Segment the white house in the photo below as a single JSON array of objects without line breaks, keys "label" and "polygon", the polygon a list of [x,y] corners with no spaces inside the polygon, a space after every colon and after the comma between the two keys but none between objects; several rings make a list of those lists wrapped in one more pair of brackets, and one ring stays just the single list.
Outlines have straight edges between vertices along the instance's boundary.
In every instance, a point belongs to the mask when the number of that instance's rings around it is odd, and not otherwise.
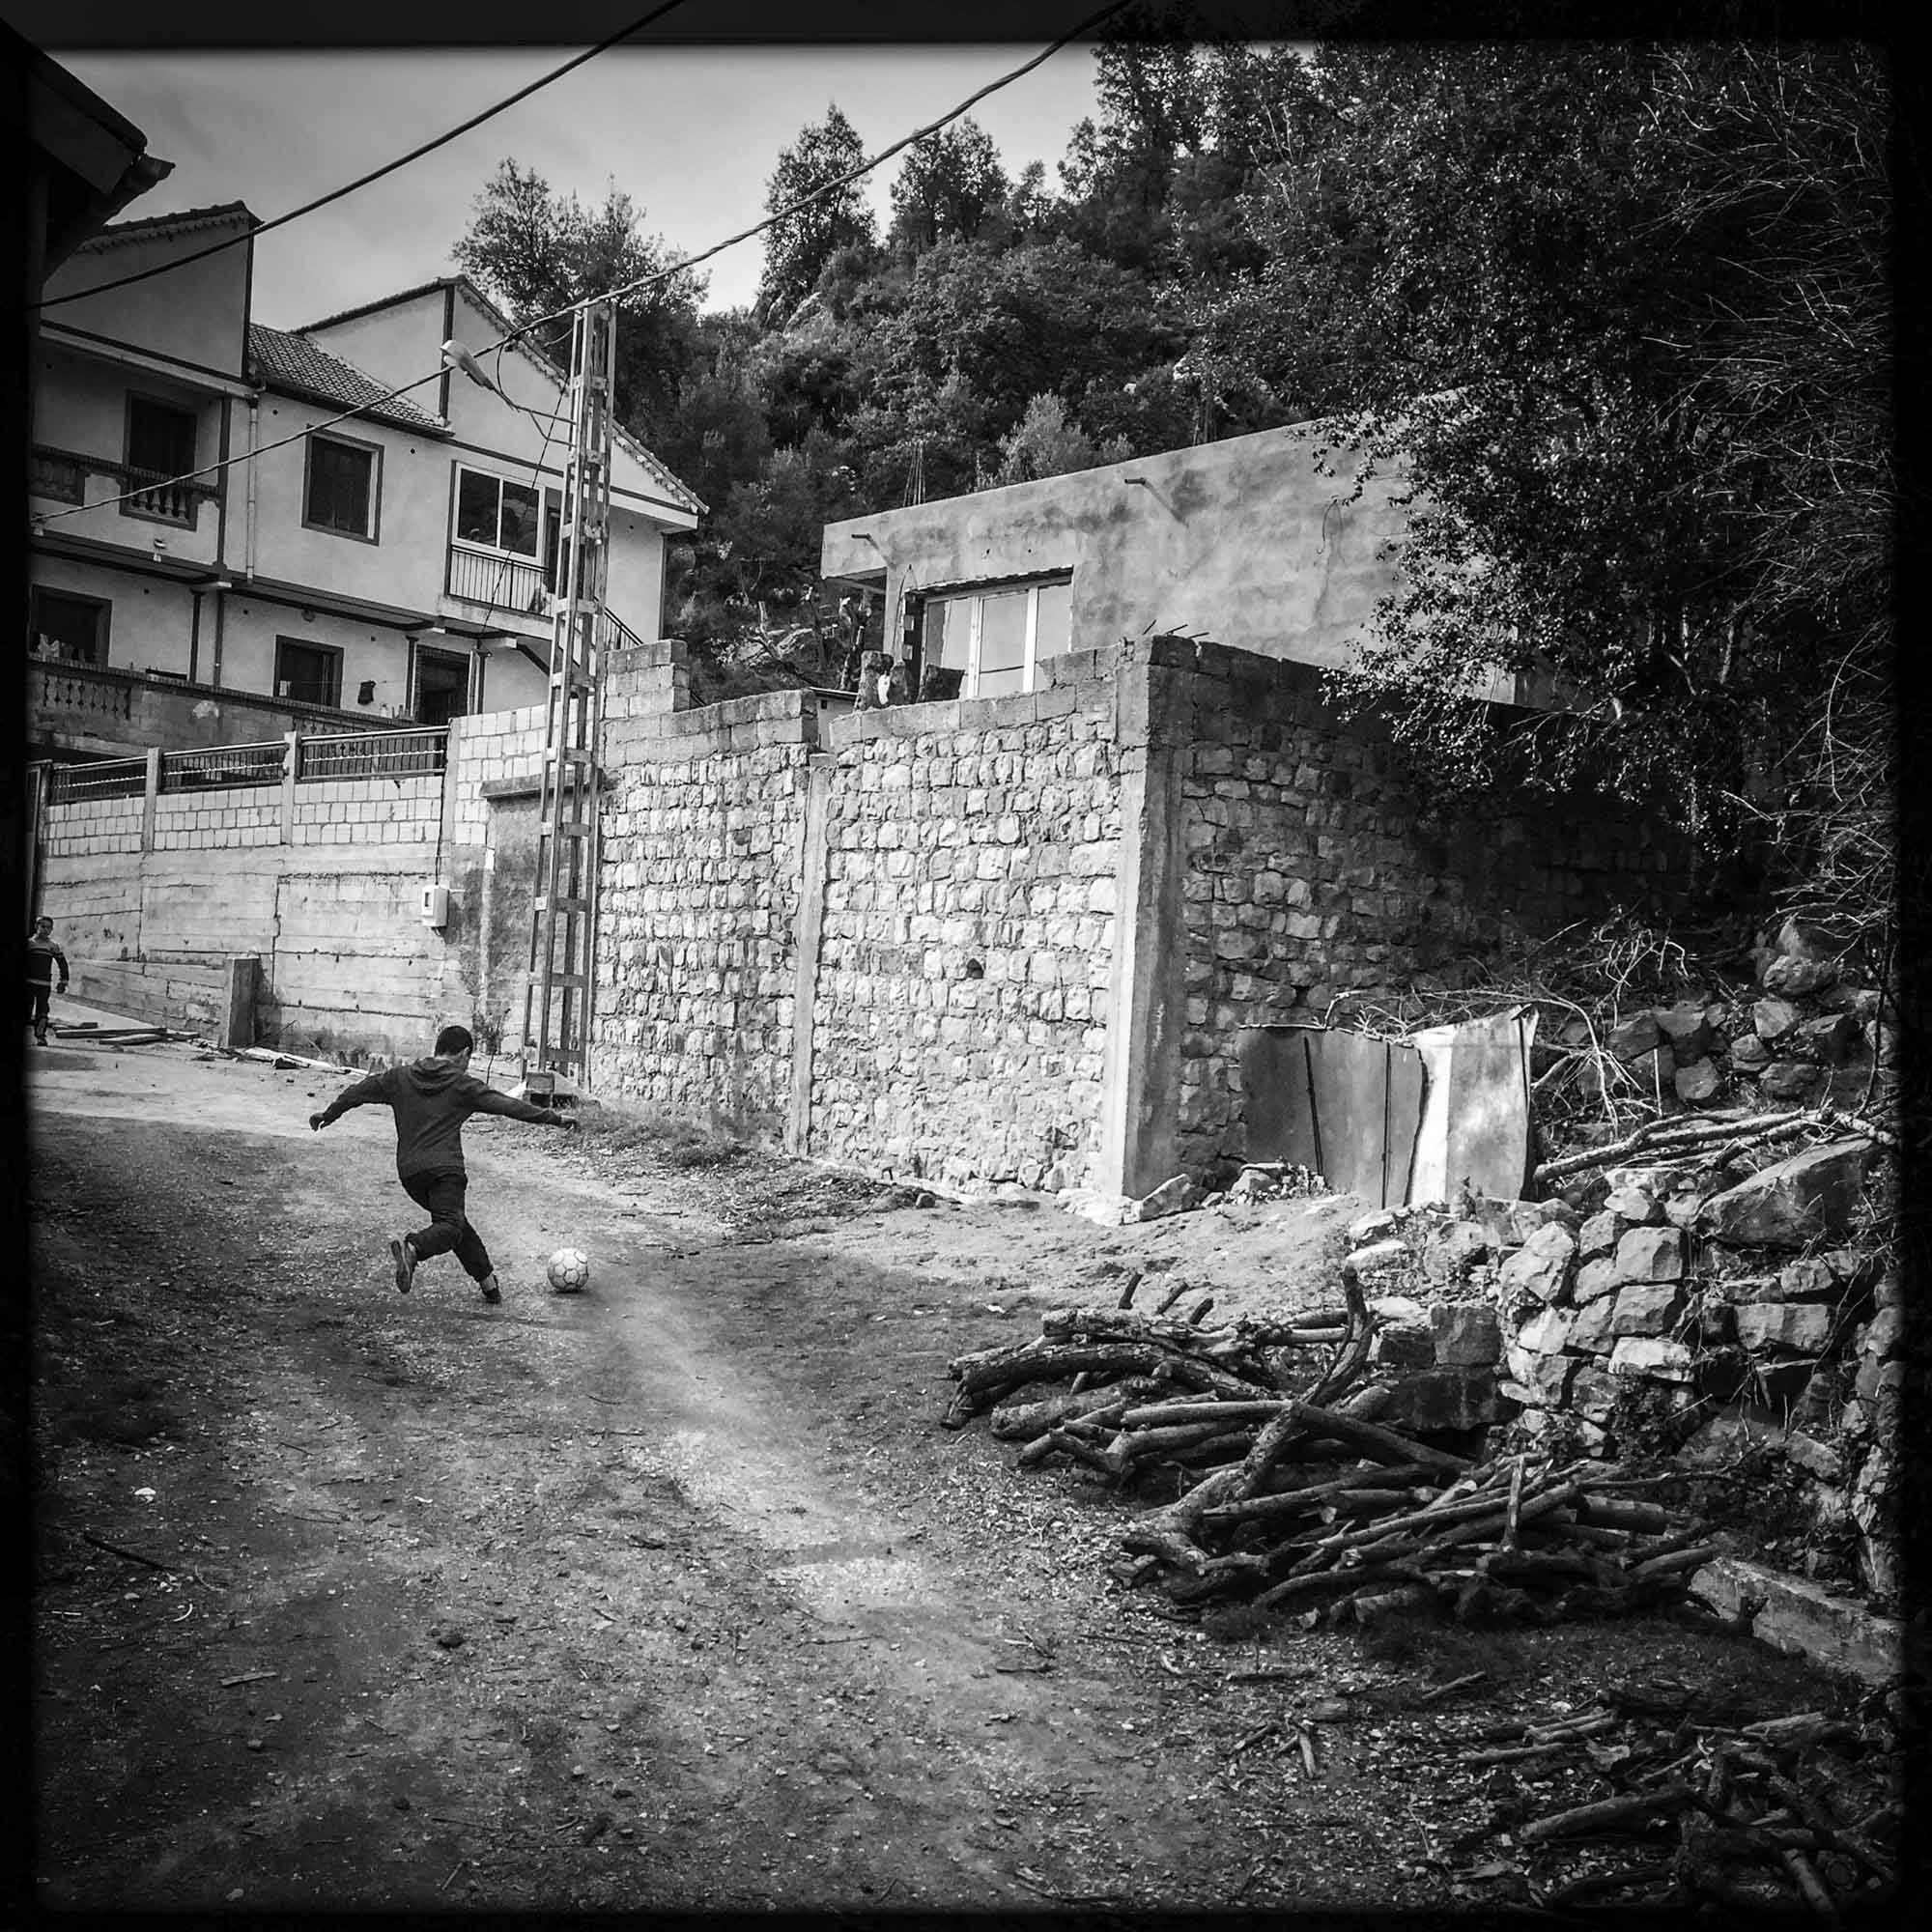
[{"label": "white house", "polygon": [[[240,202],[112,226],[83,245],[48,281],[38,354],[30,492],[30,651],[41,658],[366,718],[428,722],[540,701],[548,664],[547,589],[554,570],[565,438],[565,374],[526,344],[497,350],[512,327],[465,277],[443,278],[288,332],[252,321],[250,241],[192,262],[183,259],[259,225]],[[666,533],[691,531],[704,506],[635,439],[619,433],[613,452],[608,606],[613,641],[654,638],[659,628]],[[444,368],[440,345],[453,337],[484,357],[495,389]],[[117,290],[99,286],[169,262],[169,272]]]}]

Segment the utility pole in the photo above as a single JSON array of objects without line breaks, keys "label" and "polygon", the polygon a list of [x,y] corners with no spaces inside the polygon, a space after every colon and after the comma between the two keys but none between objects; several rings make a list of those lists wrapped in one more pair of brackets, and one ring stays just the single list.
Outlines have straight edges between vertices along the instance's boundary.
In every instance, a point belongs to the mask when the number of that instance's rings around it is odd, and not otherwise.
[{"label": "utility pole", "polygon": [[567,412],[570,438],[563,494],[547,705],[547,730],[539,812],[537,862],[525,1007],[523,1068],[526,1089],[554,1090],[557,1074],[587,1084],[594,964],[601,645],[607,580],[615,310],[612,302],[599,300],[574,313]]}]

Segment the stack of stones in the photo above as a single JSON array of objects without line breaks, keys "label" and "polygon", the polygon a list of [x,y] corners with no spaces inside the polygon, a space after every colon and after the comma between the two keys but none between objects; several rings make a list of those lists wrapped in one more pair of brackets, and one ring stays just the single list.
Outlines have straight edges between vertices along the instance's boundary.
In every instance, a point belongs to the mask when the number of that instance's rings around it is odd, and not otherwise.
[{"label": "stack of stones", "polygon": [[1466,1197],[1457,1206],[1382,1210],[1353,1225],[1351,1257],[1382,1326],[1378,1342],[1407,1426],[1441,1431],[1504,1427],[1521,1440],[1608,1457],[1679,1452],[1695,1461],[1729,1461],[1748,1442],[1782,1458],[1803,1495],[1812,1536],[1800,1568],[1889,1597],[1898,1582],[1889,1503],[1897,1479],[1897,1417],[1907,1379],[1897,1277],[1845,1238],[1872,1150],[1861,1138],[1814,1146],[1742,1179],[1695,1165],[1621,1167],[1602,1174],[1591,1212],[1563,1200],[1505,1203]]},{"label": "stack of stones", "polygon": [[[1666,1112],[1748,1102],[1753,1094],[1780,1108],[1823,1105],[1855,1110],[1874,1096],[1896,1053],[1896,1032],[1885,1018],[1880,992],[1850,974],[1817,928],[1788,920],[1752,952],[1753,982],[1730,997],[1702,993],[1624,1016],[1599,1037],[1605,1052],[1634,1081],[1636,1093]],[[1547,1060],[1588,1047],[1592,1030],[1578,1017],[1557,1030],[1555,1042],[1539,1052]],[[1602,1066],[1591,1060],[1580,1068],[1584,1094],[1600,1092],[1605,1082]],[[1628,1095],[1631,1083],[1612,1076],[1609,1085]]]}]

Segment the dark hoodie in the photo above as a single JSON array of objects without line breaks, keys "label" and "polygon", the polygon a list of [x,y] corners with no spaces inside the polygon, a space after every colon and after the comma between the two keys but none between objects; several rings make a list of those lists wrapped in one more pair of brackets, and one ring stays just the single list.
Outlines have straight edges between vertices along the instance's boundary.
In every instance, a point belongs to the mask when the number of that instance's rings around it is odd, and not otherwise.
[{"label": "dark hoodie", "polygon": [[459,1067],[453,1058],[431,1055],[409,1065],[371,1074],[344,1091],[321,1115],[326,1125],[352,1108],[384,1102],[393,1109],[397,1137],[396,1160],[399,1177],[466,1172],[460,1135],[465,1119],[475,1113],[494,1114],[546,1125],[562,1125],[566,1116],[498,1092]]}]

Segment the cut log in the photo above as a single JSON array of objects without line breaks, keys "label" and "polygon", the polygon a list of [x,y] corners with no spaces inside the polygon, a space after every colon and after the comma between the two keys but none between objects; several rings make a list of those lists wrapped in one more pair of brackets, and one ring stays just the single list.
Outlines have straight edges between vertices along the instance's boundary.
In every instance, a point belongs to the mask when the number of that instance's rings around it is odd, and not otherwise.
[{"label": "cut log", "polygon": [[1469,1460],[1427,1445],[1335,1407],[1304,1402],[1295,1406],[1309,1429],[1358,1447],[1363,1455],[1390,1463],[1421,1463],[1432,1469],[1463,1474],[1473,1466]]},{"label": "cut log", "polygon": [[1283,1410],[1288,1398],[1248,1401],[1170,1402],[1128,1408],[1122,1418],[1123,1428],[1158,1427],[1210,1420],[1222,1425],[1237,1422],[1264,1422]]},{"label": "cut log", "polygon": [[1660,1532],[1671,1530],[1682,1520],[1661,1505],[1584,1492],[1577,1500],[1578,1520],[1594,1527],[1617,1528],[1626,1531]]},{"label": "cut log", "polygon": [[1101,1390],[1076,1393],[1069,1391],[1024,1403],[1009,1402],[994,1408],[990,1420],[992,1435],[1002,1440],[1026,1441],[1064,1422],[1101,1413],[1116,1406],[1124,1412],[1139,1392],[1153,1393],[1160,1385],[1149,1377],[1137,1388],[1118,1381]]},{"label": "cut log", "polygon": [[1350,1593],[1372,1583],[1414,1580],[1412,1572],[1407,1565],[1391,1563],[1360,1566],[1345,1570],[1328,1570],[1287,1578],[1264,1591],[1255,1601],[1260,1608],[1273,1608],[1310,1597],[1323,1596],[1333,1591]]},{"label": "cut log", "polygon": [[1823,1842],[1854,1859],[1882,1883],[1889,1885],[1895,1880],[1895,1871],[1857,1831],[1840,1825],[1824,1804],[1808,1795],[1782,1775],[1772,1775],[1765,1782]]},{"label": "cut log", "polygon": [[1637,1562],[1629,1568],[1627,1575],[1633,1582],[1648,1582],[1673,1574],[1693,1572],[1721,1553],[1723,1546],[1711,1541]]},{"label": "cut log", "polygon": [[1425,1474],[1424,1464],[1378,1465],[1330,1480],[1210,1507],[1202,1516],[1203,1528],[1228,1529],[1248,1521],[1269,1521],[1318,1507],[1321,1499],[1356,1487],[1387,1482],[1391,1477],[1410,1477]]},{"label": "cut log", "polygon": [[1656,1789],[1629,1794],[1577,1807],[1531,1821],[1520,1828],[1517,1837],[1521,1844],[1543,1843],[1559,1838],[1581,1836],[1618,1828],[1651,1816],[1682,1809],[1693,1797],[1689,1787],[1678,1782]]},{"label": "cut log", "polygon": [[1833,1899],[1815,1868],[1803,1851],[1794,1848],[1784,1850],[1781,1855],[1783,1864],[1804,1903],[1819,1917],[1833,1925],[1841,1921]]},{"label": "cut log", "polygon": [[1156,1375],[1178,1359],[1168,1351],[1151,1345],[1111,1344],[1063,1344],[1023,1354],[1009,1354],[998,1359],[953,1365],[963,1397],[988,1403],[994,1396],[1032,1381],[1062,1379],[1085,1371],[1122,1375]]}]

